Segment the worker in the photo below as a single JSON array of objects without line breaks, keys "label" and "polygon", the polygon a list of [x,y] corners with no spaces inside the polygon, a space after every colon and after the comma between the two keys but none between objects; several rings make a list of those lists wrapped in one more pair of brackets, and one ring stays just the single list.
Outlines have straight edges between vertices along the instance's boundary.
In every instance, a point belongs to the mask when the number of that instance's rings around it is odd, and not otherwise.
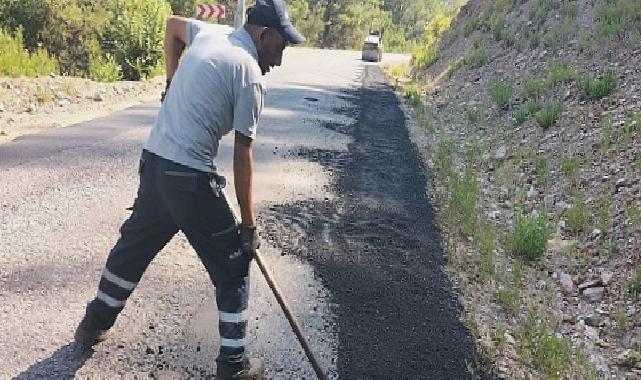
[{"label": "worker", "polygon": [[[272,67],[281,65],[283,51],[288,44],[301,44],[305,39],[290,22],[284,0],[258,0],[249,11],[246,24],[237,30],[221,25],[208,24],[198,20],[172,16],[167,20],[164,46],[166,63],[167,88],[157,119],[142,153],[139,168],[140,183],[132,214],[120,229],[120,237],[108,257],[101,276],[96,297],[87,305],[86,312],[75,333],[75,341],[87,349],[104,340],[151,261],[179,230],[183,232],[203,263],[214,285],[219,317],[220,349],[217,359],[217,379],[262,379],[263,366],[260,360],[248,358],[245,353],[249,283],[249,265],[259,245],[252,198],[253,161],[252,148],[264,102],[265,91],[262,78]],[[235,189],[242,220],[238,223],[221,191],[225,181],[217,172],[215,164],[220,138],[234,130],[233,172]]]}]

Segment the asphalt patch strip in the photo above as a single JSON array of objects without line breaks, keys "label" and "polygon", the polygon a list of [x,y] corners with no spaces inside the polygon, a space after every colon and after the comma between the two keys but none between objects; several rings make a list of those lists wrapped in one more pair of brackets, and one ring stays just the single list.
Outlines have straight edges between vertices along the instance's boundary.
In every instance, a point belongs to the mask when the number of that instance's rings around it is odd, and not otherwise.
[{"label": "asphalt patch strip", "polygon": [[488,377],[475,371],[477,358],[471,334],[460,321],[461,308],[444,271],[445,260],[433,209],[426,195],[426,173],[410,140],[398,100],[378,67],[368,65],[364,72],[362,88],[354,92],[359,112],[357,122],[349,131],[353,140],[347,152],[301,148],[297,150],[298,157],[318,163],[335,179],[329,188],[337,196],[323,200],[312,199],[271,206],[262,216],[261,221],[267,236],[277,237],[268,241],[287,255],[295,255],[309,262],[330,292],[337,307],[339,330],[338,374],[340,378],[353,379],[427,378],[440,379],[455,379]]}]

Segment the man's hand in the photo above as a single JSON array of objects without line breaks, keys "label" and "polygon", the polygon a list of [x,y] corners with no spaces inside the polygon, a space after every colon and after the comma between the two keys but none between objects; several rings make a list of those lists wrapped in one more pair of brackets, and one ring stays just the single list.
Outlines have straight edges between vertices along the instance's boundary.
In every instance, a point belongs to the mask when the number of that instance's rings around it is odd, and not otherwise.
[{"label": "man's hand", "polygon": [[257,230],[256,226],[250,226],[240,225],[240,240],[242,253],[248,255],[252,260],[255,256],[257,251],[260,247],[260,241]]},{"label": "man's hand", "polygon": [[166,94],[169,89],[171,83],[171,79],[167,79],[166,81],[166,85],[165,89],[161,94],[161,103],[164,102],[164,97],[165,99]]}]

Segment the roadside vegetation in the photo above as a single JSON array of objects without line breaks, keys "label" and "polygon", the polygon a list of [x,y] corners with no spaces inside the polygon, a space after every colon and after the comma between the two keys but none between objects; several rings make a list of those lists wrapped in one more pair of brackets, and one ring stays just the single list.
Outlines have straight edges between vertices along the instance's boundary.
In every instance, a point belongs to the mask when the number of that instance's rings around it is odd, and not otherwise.
[{"label": "roadside vegetation", "polygon": [[[430,189],[439,216],[451,274],[465,302],[469,327],[477,336],[480,349],[494,365],[493,370],[509,378],[592,379],[608,377],[633,378],[641,373],[641,345],[629,345],[627,339],[640,336],[638,312],[641,300],[641,205],[637,195],[640,191],[641,161],[638,152],[641,135],[641,102],[633,88],[641,88],[641,81],[634,73],[641,62],[633,47],[641,41],[641,2],[601,0],[585,3],[567,0],[485,1],[471,0],[429,46],[429,59],[413,61],[414,69],[388,70],[400,92],[409,100],[416,122],[429,141],[423,149],[432,182]],[[597,318],[597,310],[610,310]]]}]

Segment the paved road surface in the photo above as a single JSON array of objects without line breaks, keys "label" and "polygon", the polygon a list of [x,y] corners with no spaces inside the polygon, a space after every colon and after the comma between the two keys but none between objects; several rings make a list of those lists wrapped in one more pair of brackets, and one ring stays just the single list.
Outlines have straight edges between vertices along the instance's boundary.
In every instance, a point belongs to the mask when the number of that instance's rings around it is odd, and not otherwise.
[{"label": "paved road surface", "polygon": [[[287,51],[285,66],[268,75],[268,98],[256,147],[256,195],[262,228],[270,234],[263,251],[330,376],[348,379],[469,378],[467,367],[474,365],[474,352],[469,334],[458,320],[458,307],[442,269],[443,259],[432,211],[424,195],[425,180],[408,137],[402,112],[376,65],[360,62],[358,53],[296,49]],[[201,378],[212,377],[217,349],[217,321],[212,288],[200,263],[182,235],[175,238],[151,265],[114,328],[112,338],[88,354],[69,343],[86,301],[94,295],[102,267],[137,188],[136,163],[159,104],[148,104],[79,125],[25,137],[0,147],[0,348],[0,378]],[[313,378],[313,373],[257,268],[253,268],[250,315],[249,352],[265,360],[270,378],[289,379]],[[218,166],[229,174],[232,139],[225,138]]]}]

